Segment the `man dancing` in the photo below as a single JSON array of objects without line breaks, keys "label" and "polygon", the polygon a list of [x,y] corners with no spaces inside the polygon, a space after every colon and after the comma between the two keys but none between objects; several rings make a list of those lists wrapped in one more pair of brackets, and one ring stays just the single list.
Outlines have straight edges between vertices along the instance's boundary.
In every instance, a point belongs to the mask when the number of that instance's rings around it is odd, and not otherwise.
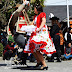
[{"label": "man dancing", "polygon": [[[15,25],[17,23],[19,15],[23,10],[24,9],[24,11],[26,10],[24,8],[25,8],[25,5],[26,5],[28,6],[31,5],[29,4],[29,0],[26,1],[26,0],[23,0],[23,4],[18,7],[18,9],[15,12],[13,12],[13,14],[11,15],[11,18],[9,19],[9,23],[8,23],[10,30],[13,36],[14,35],[14,40],[17,43],[17,45],[19,45],[19,47],[23,48],[24,49],[25,46],[25,39],[23,33],[16,32],[16,30],[15,30]],[[27,54],[24,53],[22,52],[21,55],[22,62],[23,64],[26,64],[26,57],[27,57]],[[26,12],[24,12],[25,14]],[[28,20],[27,21],[28,21]],[[28,22],[29,23],[29,22]]]}]

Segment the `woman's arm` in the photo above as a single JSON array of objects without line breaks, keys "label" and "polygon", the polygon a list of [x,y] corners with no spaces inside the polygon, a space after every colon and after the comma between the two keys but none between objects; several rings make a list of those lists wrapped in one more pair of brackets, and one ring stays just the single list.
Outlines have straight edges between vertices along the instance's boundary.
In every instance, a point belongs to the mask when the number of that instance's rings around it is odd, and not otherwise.
[{"label": "woman's arm", "polygon": [[23,4],[19,6],[19,7],[15,12],[13,15],[11,20],[10,21],[9,27],[11,31],[11,32],[14,36],[13,28],[14,30],[15,24],[17,22],[19,14],[23,9],[24,8],[27,3],[28,5],[28,2],[27,1],[23,1]]},{"label": "woman's arm", "polygon": [[46,18],[43,17],[42,20],[42,22],[38,30],[37,31],[37,32],[41,30],[46,23]]},{"label": "woman's arm", "polygon": [[30,25],[34,25],[34,20],[29,24]]},{"label": "woman's arm", "polygon": [[72,54],[70,53],[68,54],[65,55],[68,56]]}]

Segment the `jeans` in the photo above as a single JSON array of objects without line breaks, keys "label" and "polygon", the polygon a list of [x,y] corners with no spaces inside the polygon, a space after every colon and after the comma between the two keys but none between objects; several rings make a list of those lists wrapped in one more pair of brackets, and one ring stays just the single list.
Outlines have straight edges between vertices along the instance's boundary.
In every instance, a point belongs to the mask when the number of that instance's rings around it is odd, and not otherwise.
[{"label": "jeans", "polygon": [[72,55],[66,56],[66,54],[64,54],[64,56],[67,60],[68,59],[72,57]]},{"label": "jeans", "polygon": [[24,35],[20,34],[15,34],[14,36],[14,40],[20,47],[24,49],[25,45],[25,40]]}]

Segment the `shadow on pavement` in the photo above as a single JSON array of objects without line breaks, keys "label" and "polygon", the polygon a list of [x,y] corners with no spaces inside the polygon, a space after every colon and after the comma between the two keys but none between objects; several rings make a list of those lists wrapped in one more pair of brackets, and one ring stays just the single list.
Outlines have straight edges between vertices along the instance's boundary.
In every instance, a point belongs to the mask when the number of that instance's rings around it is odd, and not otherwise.
[{"label": "shadow on pavement", "polygon": [[11,69],[15,69],[26,70],[41,70],[40,67],[30,66],[26,67],[16,67]]},{"label": "shadow on pavement", "polygon": [[6,64],[0,64],[0,66],[6,66]]}]

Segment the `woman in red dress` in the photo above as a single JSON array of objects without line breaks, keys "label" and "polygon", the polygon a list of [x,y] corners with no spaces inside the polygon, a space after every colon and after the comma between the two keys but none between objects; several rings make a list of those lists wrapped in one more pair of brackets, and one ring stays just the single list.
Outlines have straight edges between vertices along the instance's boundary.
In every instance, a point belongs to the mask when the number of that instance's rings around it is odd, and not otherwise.
[{"label": "woman in red dress", "polygon": [[48,31],[48,29],[46,25],[46,14],[44,13],[41,5],[35,5],[34,10],[34,11],[36,15],[35,14],[34,19],[32,23],[35,27],[36,25],[35,32],[34,30],[31,34],[31,37],[30,37],[26,46],[25,47],[24,52],[27,53],[33,53],[33,54],[35,57],[37,61],[37,65],[35,66],[39,66],[40,63],[42,63],[42,67],[40,69],[44,70],[45,68],[47,71],[48,67],[49,66],[47,66],[43,57],[43,54],[41,53],[50,54],[54,54],[52,53],[56,52],[54,45],[51,39],[50,35]]}]

